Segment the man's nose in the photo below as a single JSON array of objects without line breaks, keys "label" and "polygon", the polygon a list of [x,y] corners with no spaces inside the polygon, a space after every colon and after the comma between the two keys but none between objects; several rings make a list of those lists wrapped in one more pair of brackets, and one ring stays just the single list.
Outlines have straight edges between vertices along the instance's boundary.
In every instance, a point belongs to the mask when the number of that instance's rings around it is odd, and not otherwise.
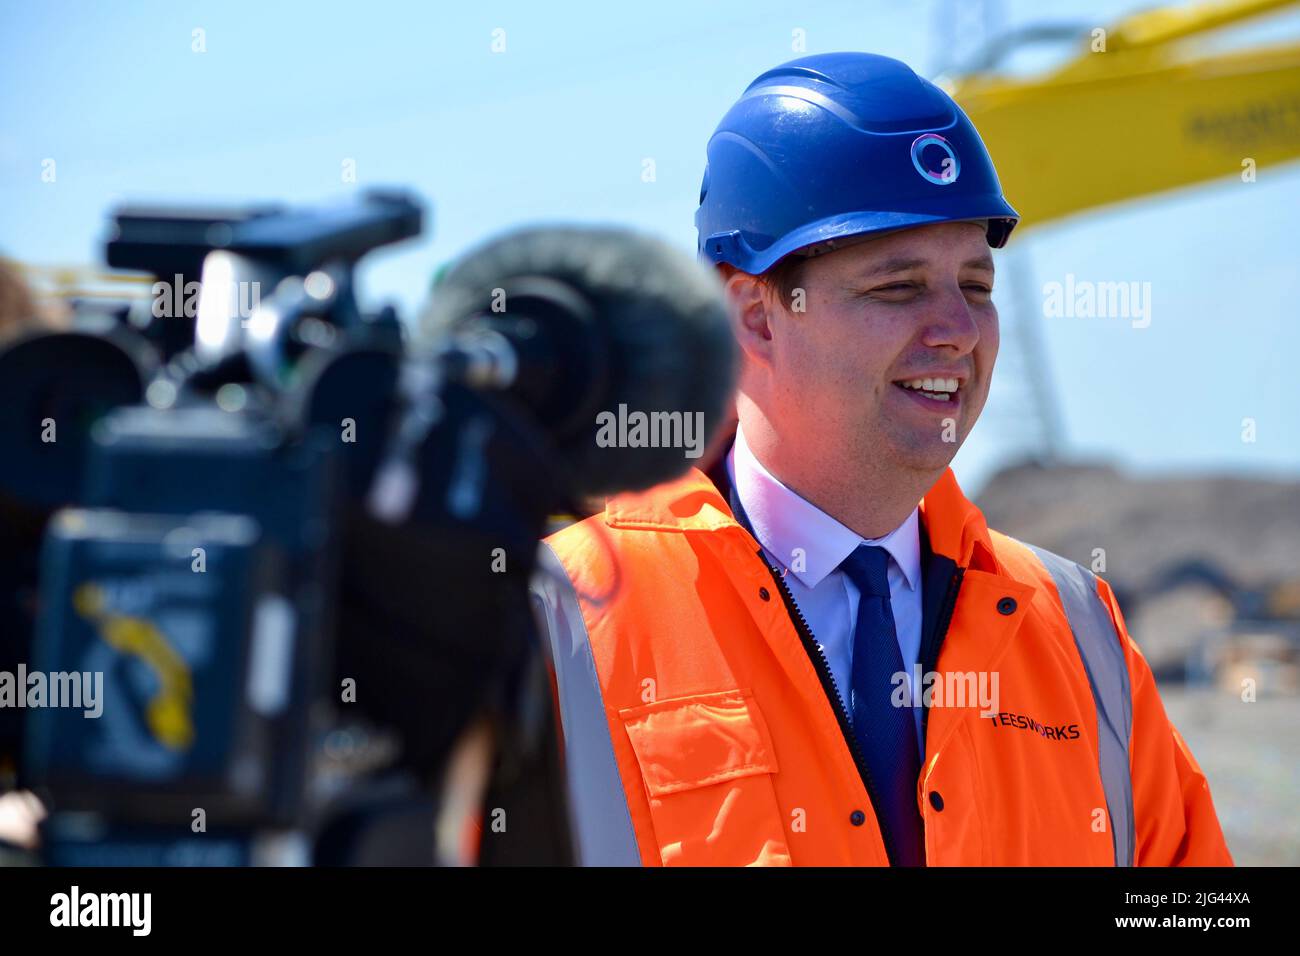
[{"label": "man's nose", "polygon": [[955,289],[932,301],[932,306],[925,315],[921,338],[923,345],[932,348],[951,348],[959,355],[965,355],[973,350],[980,338],[980,334],[974,311],[960,289]]}]

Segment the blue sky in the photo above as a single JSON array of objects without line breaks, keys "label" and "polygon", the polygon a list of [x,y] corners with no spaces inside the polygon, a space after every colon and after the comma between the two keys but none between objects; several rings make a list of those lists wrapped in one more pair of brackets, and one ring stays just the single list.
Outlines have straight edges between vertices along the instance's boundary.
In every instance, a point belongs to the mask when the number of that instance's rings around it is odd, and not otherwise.
[{"label": "blue sky", "polygon": [[[654,233],[690,251],[705,143],[717,121],[754,75],[791,57],[792,30],[803,29],[809,53],[859,48],[902,58],[929,76],[945,61],[938,20],[955,4],[938,2],[658,2],[652,5],[489,3],[48,2],[0,1],[0,253],[41,265],[99,262],[107,210],[126,199],[315,202],[367,187],[401,185],[431,203],[433,228],[419,241],[375,256],[362,273],[364,299],[418,309],[436,268],[480,240],[515,225],[556,220],[618,223]],[[1012,239],[1012,265],[1027,266],[1030,291],[1072,272],[1078,279],[1151,282],[1152,324],[1136,330],[1127,321],[1038,318],[1070,453],[1150,472],[1226,471],[1300,475],[1300,404],[1292,366],[1300,349],[1300,255],[1293,226],[1300,207],[1300,164],[1261,171],[1254,185],[1234,179],[1088,215]],[[1022,443],[1022,401],[1007,360],[985,417],[956,460],[958,475],[972,488]],[[1130,2],[1065,0],[1051,6],[1051,20],[1103,26],[1138,5]],[[1256,38],[1300,35],[1296,16],[1273,18],[1246,32]],[[1007,27],[1035,22],[1042,4],[1009,0],[1001,5]],[[997,298],[1010,322],[1010,284],[1002,281]],[[1256,442],[1242,442],[1242,418],[1256,420]],[[41,182],[42,160],[57,162],[56,182]],[[203,29],[206,53],[192,51],[194,29]],[[346,160],[355,161],[356,184],[342,182]],[[655,181],[642,181],[645,159],[654,160]],[[505,52],[491,50],[497,29],[504,30]]]}]

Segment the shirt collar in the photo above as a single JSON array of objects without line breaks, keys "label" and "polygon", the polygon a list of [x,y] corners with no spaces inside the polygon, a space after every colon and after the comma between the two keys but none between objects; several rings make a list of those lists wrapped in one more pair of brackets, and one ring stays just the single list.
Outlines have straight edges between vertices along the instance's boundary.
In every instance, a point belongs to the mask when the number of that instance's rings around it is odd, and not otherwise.
[{"label": "shirt collar", "polygon": [[[789,568],[805,587],[814,588],[862,543],[883,547],[898,566],[909,590],[915,590],[920,578],[919,512],[915,507],[898,528],[881,538],[865,539],[781,483],[754,456],[738,426],[735,442],[727,458],[727,465],[738,496],[758,540],[781,565]],[[796,549],[803,550],[803,562],[795,562]]]}]

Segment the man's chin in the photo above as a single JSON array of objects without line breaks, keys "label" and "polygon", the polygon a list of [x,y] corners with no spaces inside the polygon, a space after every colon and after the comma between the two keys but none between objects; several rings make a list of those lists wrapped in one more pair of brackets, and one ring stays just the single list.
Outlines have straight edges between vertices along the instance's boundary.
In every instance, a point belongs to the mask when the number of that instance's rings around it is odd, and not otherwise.
[{"label": "man's chin", "polygon": [[948,468],[964,440],[964,435],[953,434],[952,440],[944,440],[945,436],[911,434],[893,437],[893,448],[886,452],[899,468],[920,474],[939,476]]}]

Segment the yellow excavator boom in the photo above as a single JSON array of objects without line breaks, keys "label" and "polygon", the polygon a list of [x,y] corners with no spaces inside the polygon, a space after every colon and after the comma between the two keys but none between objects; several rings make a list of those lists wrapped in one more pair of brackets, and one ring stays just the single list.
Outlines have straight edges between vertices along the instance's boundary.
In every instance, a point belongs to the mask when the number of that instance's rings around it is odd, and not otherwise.
[{"label": "yellow excavator boom", "polygon": [[1022,216],[1022,230],[1096,207],[1234,175],[1250,181],[1267,169],[1300,157],[1300,41],[1218,53],[1196,49],[1194,38],[1211,30],[1293,4],[1296,0],[1232,0],[1147,11],[1083,36],[1085,52],[1047,75],[1026,79],[982,71],[955,78],[946,84],[980,131],[995,162],[1006,195]]}]

